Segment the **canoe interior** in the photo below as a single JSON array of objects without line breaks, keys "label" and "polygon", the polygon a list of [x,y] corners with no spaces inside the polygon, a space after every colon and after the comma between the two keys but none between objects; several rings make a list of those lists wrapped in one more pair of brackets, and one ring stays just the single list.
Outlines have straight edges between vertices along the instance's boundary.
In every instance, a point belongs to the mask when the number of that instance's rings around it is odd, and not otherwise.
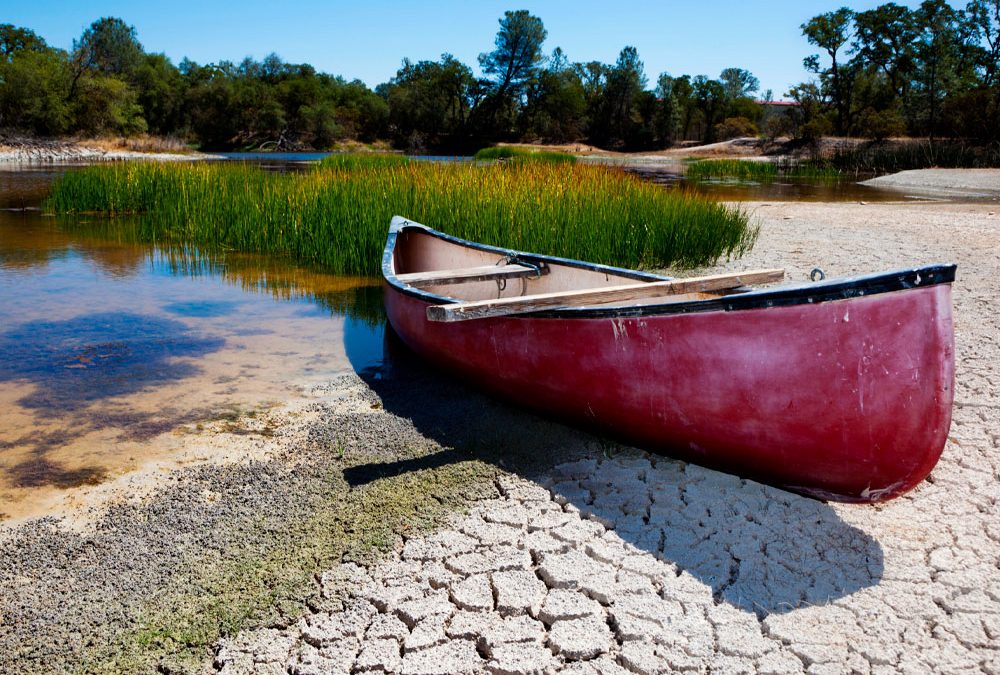
[{"label": "canoe interior", "polygon": [[[635,272],[590,269],[541,257],[521,255],[521,259],[534,263],[542,262],[548,268],[542,276],[498,281],[494,280],[423,286],[421,290],[445,299],[473,301],[619,286],[665,279],[656,275],[642,275],[637,278]],[[393,253],[393,273],[397,275],[474,268],[491,265],[503,265],[508,261],[504,254],[494,250],[483,250],[442,238],[416,228],[400,230]],[[605,308],[618,305],[659,304],[717,297],[717,294],[690,293],[668,295],[629,301],[601,303]]]}]

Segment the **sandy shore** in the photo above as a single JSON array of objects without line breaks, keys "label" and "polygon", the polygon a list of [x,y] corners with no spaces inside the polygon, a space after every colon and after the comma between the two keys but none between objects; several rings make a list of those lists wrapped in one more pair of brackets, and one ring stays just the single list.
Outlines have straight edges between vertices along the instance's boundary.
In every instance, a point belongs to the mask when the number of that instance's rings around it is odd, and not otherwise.
[{"label": "sandy shore", "polygon": [[0,672],[75,670],[282,672],[760,672],[789,673],[1000,672],[1000,527],[996,516],[1000,491],[1000,321],[994,301],[1000,291],[1000,218],[991,204],[872,204],[754,203],[763,230],[755,252],[720,269],[781,266],[799,282],[817,265],[833,277],[932,262],[958,262],[955,298],[957,381],[953,427],[943,457],[929,479],[910,494],[881,506],[828,505],[717,472],[618,447],[494,402],[419,368],[382,379],[345,377],[310,392],[312,403],[213,432],[247,451],[243,461],[173,471],[161,477],[159,490],[121,501],[80,530],[42,519],[0,534]]},{"label": "sandy shore", "polygon": [[925,169],[905,171],[864,181],[860,184],[894,190],[952,197],[1000,197],[1000,169]]}]

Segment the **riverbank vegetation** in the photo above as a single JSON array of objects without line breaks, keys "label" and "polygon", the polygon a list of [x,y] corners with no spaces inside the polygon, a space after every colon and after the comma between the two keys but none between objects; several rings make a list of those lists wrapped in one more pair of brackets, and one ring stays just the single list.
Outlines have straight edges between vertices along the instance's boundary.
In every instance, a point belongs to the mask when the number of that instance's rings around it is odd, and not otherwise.
[{"label": "riverbank vegetation", "polygon": [[737,136],[792,137],[808,140],[831,134],[881,139],[898,136],[963,139],[979,145],[1000,142],[1000,0],[972,0],[961,10],[942,0],[926,0],[913,9],[890,2],[859,13],[847,7],[813,17],[801,26],[803,37],[818,53],[804,59],[812,78],[774,97],[747,69],[727,67],[717,77],[661,74],[650,79],[635,47],[624,46],[615,62],[573,61],[559,48],[545,52],[547,32],[541,19],[523,10],[505,12],[492,50],[479,56],[480,75],[446,52],[439,61],[404,61],[394,77],[372,90],[362,82],[320,72],[308,64],[288,64],[273,54],[262,60],[200,64],[185,59],[175,66],[165,55],[145,52],[133,27],[118,18],[101,18],[88,27],[68,51],[53,47],[31,29],[0,24],[0,127],[42,135],[100,134],[173,136],[202,149],[327,149],[346,140],[386,140],[404,151],[468,152],[498,142],[585,142],[603,148],[626,150],[661,148],[688,141],[709,142]]},{"label": "riverbank vegetation", "polygon": [[564,152],[532,150],[523,148],[503,146],[480,149],[475,153],[474,159],[481,161],[532,162],[555,163],[576,163],[576,157]]},{"label": "riverbank vegetation", "polygon": [[771,182],[778,176],[778,168],[776,164],[766,161],[732,160],[720,159],[718,160],[699,160],[688,165],[685,176],[690,180],[702,180],[720,178],[732,178],[744,181]]},{"label": "riverbank vegetation", "polygon": [[364,156],[353,161],[334,159],[304,174],[267,172],[253,166],[215,163],[102,165],[69,172],[58,180],[45,207],[59,213],[99,212],[111,215],[141,214],[137,226],[144,239],[180,241],[241,251],[279,254],[338,273],[377,276],[388,224],[393,215],[403,215],[457,236],[505,247],[631,267],[696,266],[710,264],[722,256],[739,256],[753,245],[757,232],[746,211],[682,193],[668,191],[610,167],[541,162],[488,164],[384,161]]},{"label": "riverbank vegetation", "polygon": [[845,173],[829,160],[821,159],[798,161],[786,161],[720,159],[718,160],[697,160],[687,166],[685,176],[692,181],[700,181],[718,179],[734,179],[738,181],[749,181],[763,183],[770,183],[780,178],[796,180],[825,181],[835,181],[843,177]]}]

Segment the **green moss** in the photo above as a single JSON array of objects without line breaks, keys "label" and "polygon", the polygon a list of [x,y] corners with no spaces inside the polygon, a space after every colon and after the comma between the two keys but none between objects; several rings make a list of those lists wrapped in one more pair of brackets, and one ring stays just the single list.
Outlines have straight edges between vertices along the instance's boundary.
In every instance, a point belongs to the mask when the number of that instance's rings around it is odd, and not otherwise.
[{"label": "green moss", "polygon": [[84,670],[97,673],[152,672],[165,667],[177,672],[201,671],[212,647],[221,637],[234,635],[243,629],[291,621],[313,607],[329,602],[317,594],[316,576],[345,560],[373,562],[390,550],[404,531],[408,536],[440,525],[447,514],[468,504],[471,500],[496,495],[495,480],[499,469],[478,460],[468,460],[382,478],[351,488],[341,478],[342,465],[331,468],[326,496],[308,516],[297,521],[277,523],[261,517],[241,526],[274,533],[266,550],[202,551],[187,560],[185,567],[193,572],[147,602],[142,621],[124,633],[112,645],[92,652]]}]

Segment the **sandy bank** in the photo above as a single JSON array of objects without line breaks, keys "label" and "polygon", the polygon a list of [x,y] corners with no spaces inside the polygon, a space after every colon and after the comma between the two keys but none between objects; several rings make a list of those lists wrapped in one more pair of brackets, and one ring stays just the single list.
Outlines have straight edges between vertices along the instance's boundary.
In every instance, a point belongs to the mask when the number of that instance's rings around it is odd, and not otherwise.
[{"label": "sandy bank", "polygon": [[904,171],[863,181],[862,185],[908,192],[914,192],[931,195],[969,197],[1000,197],[1000,169],[924,169]]}]

